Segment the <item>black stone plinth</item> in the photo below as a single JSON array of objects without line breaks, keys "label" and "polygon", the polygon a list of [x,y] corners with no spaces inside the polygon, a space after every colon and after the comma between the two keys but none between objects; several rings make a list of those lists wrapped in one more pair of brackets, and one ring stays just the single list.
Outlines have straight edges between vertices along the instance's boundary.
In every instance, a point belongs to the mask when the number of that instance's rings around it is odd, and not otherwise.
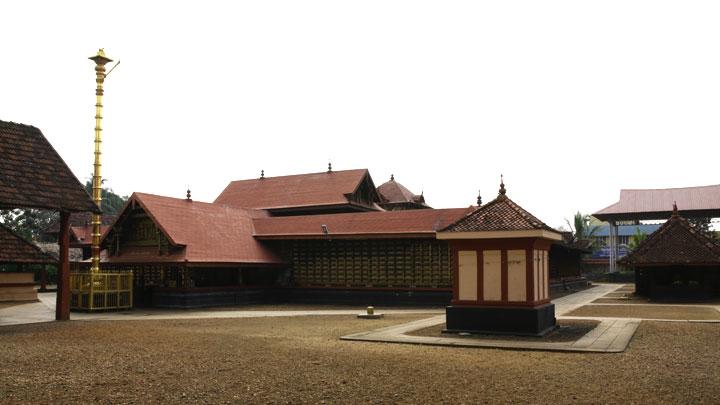
[{"label": "black stone plinth", "polygon": [[541,336],[556,328],[555,310],[554,305],[550,303],[534,307],[468,306],[446,306],[446,332],[486,334],[511,334]]}]

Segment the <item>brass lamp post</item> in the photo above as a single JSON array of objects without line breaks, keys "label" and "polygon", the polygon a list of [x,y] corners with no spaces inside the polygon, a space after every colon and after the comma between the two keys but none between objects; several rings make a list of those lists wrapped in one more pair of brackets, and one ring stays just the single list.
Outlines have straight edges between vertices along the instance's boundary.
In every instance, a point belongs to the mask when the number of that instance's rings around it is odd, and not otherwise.
[{"label": "brass lamp post", "polygon": [[[103,85],[106,75],[105,65],[113,60],[107,57],[101,47],[96,55],[88,58],[95,62],[96,81],[97,85],[96,90],[96,101],[94,155],[93,194],[92,196],[96,204],[100,207],[102,199],[101,153],[102,133],[102,109]],[[100,269],[100,249],[101,227],[101,214],[92,214],[92,240],[91,249],[92,253],[91,268],[91,273],[98,273]]]}]

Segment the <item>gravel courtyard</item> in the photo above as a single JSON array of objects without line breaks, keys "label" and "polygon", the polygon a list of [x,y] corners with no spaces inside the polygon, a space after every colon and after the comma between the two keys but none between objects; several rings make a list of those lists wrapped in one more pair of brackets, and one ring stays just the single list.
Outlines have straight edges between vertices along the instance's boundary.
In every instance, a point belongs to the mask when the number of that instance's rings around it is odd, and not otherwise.
[{"label": "gravel courtyard", "polygon": [[1,327],[0,337],[0,403],[96,402],[109,403],[183,402],[212,403],[484,403],[714,403],[720,395],[720,324],[643,322],[624,354],[591,354],[469,349],[339,341],[338,336],[420,319],[428,315],[390,315],[379,321],[358,320],[351,316],[143,321],[107,321],[52,323]]}]

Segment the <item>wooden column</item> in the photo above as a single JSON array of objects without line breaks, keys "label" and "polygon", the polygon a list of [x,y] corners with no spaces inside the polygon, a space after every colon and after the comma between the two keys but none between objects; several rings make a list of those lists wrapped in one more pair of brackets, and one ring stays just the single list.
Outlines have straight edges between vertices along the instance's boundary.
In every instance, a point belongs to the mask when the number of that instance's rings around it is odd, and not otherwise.
[{"label": "wooden column", "polygon": [[60,219],[59,246],[59,258],[57,278],[56,319],[57,320],[69,320],[70,304],[70,277],[69,254],[69,248],[70,214],[67,212],[60,212]]},{"label": "wooden column", "polygon": [[47,265],[43,264],[41,268],[40,275],[40,287],[39,291],[45,291],[47,290],[46,286],[47,274]]}]

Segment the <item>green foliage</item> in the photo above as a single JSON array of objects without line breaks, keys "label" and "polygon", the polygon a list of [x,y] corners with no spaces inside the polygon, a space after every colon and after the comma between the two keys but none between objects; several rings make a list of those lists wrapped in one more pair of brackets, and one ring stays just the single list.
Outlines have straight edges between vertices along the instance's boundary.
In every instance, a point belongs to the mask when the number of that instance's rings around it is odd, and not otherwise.
[{"label": "green foliage", "polygon": [[[122,208],[127,201],[129,197],[127,196],[121,196],[113,192],[113,190],[108,188],[102,188],[101,196],[102,200],[101,207],[105,215],[116,215]],[[88,193],[88,194],[92,195],[92,180],[88,180],[85,185],[85,189]]]},{"label": "green foliage", "polygon": [[631,236],[628,245],[628,247],[632,250],[636,249],[647,237],[648,235],[640,230],[641,229],[637,228],[635,234]]},{"label": "green foliage", "polygon": [[709,237],[716,240],[716,232],[713,231],[711,227],[711,218],[687,218],[688,222],[695,228]]},{"label": "green foliage", "polygon": [[568,225],[573,234],[573,241],[587,240],[591,239],[595,232],[597,231],[598,227],[591,224],[591,216],[587,214],[583,215],[578,211],[573,218],[573,225],[566,219]]},{"label": "green foliage", "polygon": [[20,235],[20,236],[29,241],[38,240],[40,233],[58,220],[59,216],[57,212],[53,211],[37,209],[13,209],[11,210],[0,210],[0,222]]}]

